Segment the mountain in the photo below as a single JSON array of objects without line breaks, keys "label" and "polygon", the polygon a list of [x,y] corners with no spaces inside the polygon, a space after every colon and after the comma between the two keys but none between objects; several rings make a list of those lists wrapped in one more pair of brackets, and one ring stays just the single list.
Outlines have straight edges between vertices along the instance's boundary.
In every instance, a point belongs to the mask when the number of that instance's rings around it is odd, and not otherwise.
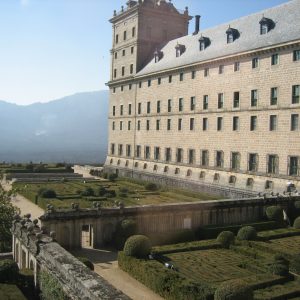
[{"label": "mountain", "polygon": [[21,106],[0,101],[0,161],[25,162],[31,161],[36,162],[56,162],[85,163],[100,163],[104,162],[107,150],[108,116],[108,91],[96,91],[98,92],[80,93],[46,103],[38,103],[26,106]]}]

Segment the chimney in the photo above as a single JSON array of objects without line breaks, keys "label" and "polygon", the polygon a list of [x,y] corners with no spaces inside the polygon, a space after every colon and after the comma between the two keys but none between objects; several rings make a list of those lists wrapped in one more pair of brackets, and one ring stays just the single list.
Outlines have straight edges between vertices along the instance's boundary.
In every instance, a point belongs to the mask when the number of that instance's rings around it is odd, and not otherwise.
[{"label": "chimney", "polygon": [[194,35],[198,34],[200,30],[200,20],[201,16],[200,15],[196,15],[195,18],[195,32],[192,34]]}]

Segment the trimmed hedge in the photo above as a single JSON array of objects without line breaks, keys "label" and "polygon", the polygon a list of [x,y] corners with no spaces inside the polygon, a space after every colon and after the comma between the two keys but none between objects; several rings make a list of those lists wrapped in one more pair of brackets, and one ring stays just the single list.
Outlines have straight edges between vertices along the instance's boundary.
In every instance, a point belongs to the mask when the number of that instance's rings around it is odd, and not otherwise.
[{"label": "trimmed hedge", "polygon": [[159,189],[157,185],[154,183],[148,183],[145,185],[145,189],[148,191],[157,191]]},{"label": "trimmed hedge", "polygon": [[151,243],[149,238],[143,235],[134,235],[130,237],[129,237],[125,243],[124,247],[124,251],[125,255],[140,258],[146,257],[150,253],[151,249]]},{"label": "trimmed hedge", "polygon": [[254,298],[253,294],[253,290],[244,282],[241,280],[230,280],[232,281],[227,281],[221,284],[216,290],[214,299],[217,300],[253,300]]},{"label": "trimmed hedge", "polygon": [[224,231],[220,233],[217,238],[217,242],[221,244],[223,248],[229,248],[231,244],[234,244],[235,238],[235,236],[233,232],[229,231]]},{"label": "trimmed hedge", "polygon": [[176,232],[157,233],[153,234],[149,234],[148,237],[150,238],[152,245],[164,245],[181,243],[194,241],[197,240],[194,230],[185,229],[185,230],[176,231]]},{"label": "trimmed hedge", "polygon": [[283,222],[283,211],[281,207],[277,206],[271,206],[266,208],[266,212],[267,218],[271,221]]},{"label": "trimmed hedge", "polygon": [[300,252],[299,254],[295,255],[293,259],[291,260],[290,264],[290,268],[291,270],[299,275],[300,275]]},{"label": "trimmed hedge", "polygon": [[124,252],[118,252],[118,263],[120,268],[145,285],[164,298],[172,300],[213,300],[213,289],[207,285],[200,283],[196,283],[183,277],[181,274],[173,270],[165,268],[162,264],[155,260],[149,260],[137,259],[133,257],[126,256]]},{"label": "trimmed hedge", "polygon": [[293,227],[296,229],[300,229],[300,217],[299,217],[295,219]]},{"label": "trimmed hedge", "polygon": [[0,299],[3,300],[27,300],[20,290],[16,285],[8,284],[0,284]]},{"label": "trimmed hedge", "polygon": [[3,283],[11,282],[15,281],[18,276],[18,271],[19,271],[17,263],[14,261],[9,259],[5,259],[0,261],[0,282]]},{"label": "trimmed hedge", "polygon": [[257,237],[257,233],[255,228],[251,226],[244,226],[238,231],[237,235],[237,239],[242,240],[247,240],[247,241],[251,240],[255,240]]}]

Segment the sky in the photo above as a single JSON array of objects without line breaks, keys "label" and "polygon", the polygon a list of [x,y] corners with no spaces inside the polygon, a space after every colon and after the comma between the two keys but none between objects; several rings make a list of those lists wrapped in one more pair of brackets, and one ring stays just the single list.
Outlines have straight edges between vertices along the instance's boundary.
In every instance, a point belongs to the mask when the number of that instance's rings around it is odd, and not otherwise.
[{"label": "sky", "polygon": [[[112,17],[114,8],[119,11],[122,5],[126,6],[126,0],[0,0],[0,100],[23,105],[39,102],[45,102],[80,92],[108,89],[105,84],[109,79],[110,50],[112,45],[111,26],[108,20]],[[218,25],[229,21],[289,1],[287,0],[172,0],[173,4],[181,10],[187,5],[191,16],[201,14],[201,28],[203,29]],[[190,33],[195,28],[193,19],[190,24]]]}]

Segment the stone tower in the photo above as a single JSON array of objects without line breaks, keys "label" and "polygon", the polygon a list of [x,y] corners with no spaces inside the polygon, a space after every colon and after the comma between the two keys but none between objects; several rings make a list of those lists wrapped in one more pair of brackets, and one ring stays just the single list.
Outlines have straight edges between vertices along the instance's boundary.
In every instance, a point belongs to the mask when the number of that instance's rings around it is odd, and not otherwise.
[{"label": "stone tower", "polygon": [[129,0],[126,7],[122,7],[120,12],[114,11],[114,16],[110,21],[113,26],[113,43],[111,53],[111,77],[109,85],[121,81],[130,79],[148,63],[152,59],[156,48],[161,48],[169,41],[188,34],[188,25],[190,18],[187,7],[183,13],[176,9],[172,3],[165,0],[143,0],[135,1]]}]

